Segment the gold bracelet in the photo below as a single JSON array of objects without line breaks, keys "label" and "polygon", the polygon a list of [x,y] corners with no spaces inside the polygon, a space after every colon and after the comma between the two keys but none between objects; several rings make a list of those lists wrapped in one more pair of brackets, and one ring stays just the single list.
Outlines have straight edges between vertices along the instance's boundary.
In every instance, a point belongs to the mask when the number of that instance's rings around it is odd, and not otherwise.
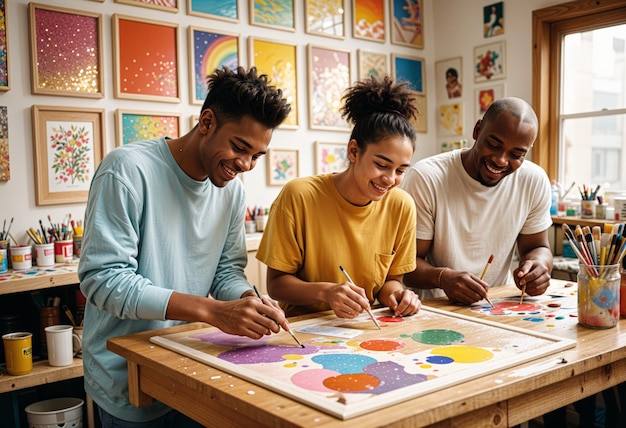
[{"label": "gold bracelet", "polygon": [[450,268],[446,267],[443,267],[440,271],[440,272],[438,276],[437,283],[437,288],[441,288],[441,281],[443,273],[448,269]]}]

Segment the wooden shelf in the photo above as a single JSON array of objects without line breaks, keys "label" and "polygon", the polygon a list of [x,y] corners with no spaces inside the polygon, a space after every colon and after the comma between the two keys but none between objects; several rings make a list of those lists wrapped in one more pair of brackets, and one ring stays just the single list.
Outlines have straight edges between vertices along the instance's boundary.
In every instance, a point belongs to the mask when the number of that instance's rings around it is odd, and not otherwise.
[{"label": "wooden shelf", "polygon": [[571,227],[572,226],[580,225],[582,227],[587,226],[591,227],[596,226],[601,226],[601,227],[605,224],[612,224],[616,222],[604,219],[584,218],[577,216],[552,216],[552,220],[554,225],[558,225],[567,224]]},{"label": "wooden shelf", "polygon": [[75,284],[79,283],[77,271],[78,263],[60,264],[49,267],[34,267],[30,270],[20,271],[9,270],[8,272],[0,274],[0,295],[23,292]]},{"label": "wooden shelf", "polygon": [[79,358],[74,358],[72,364],[68,366],[58,367],[50,366],[47,360],[33,363],[33,369],[31,373],[17,376],[9,375],[4,369],[0,373],[0,394],[3,393],[55,382],[81,377],[83,376],[83,361]]}]

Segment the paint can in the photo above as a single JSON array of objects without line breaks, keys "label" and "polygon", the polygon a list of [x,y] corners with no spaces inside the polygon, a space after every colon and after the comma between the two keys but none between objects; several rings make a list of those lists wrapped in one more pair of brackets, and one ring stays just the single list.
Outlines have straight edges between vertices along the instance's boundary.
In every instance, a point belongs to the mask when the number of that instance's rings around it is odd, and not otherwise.
[{"label": "paint can", "polygon": [[621,277],[619,269],[620,264],[610,265],[592,265],[580,264],[577,277],[578,289],[578,320],[579,324],[588,328],[599,329],[605,329],[615,327],[619,321],[620,315],[620,287]]}]

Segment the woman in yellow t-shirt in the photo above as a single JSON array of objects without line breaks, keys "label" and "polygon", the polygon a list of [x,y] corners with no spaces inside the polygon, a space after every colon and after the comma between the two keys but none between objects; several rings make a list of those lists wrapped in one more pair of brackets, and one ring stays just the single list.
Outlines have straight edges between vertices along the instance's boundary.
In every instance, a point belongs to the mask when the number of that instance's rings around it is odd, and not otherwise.
[{"label": "woman in yellow t-shirt", "polygon": [[[395,84],[389,77],[378,79],[374,77],[358,82],[346,91],[342,115],[354,126],[347,147],[348,168],[341,172],[294,179],[285,185],[271,207],[267,225],[256,257],[268,266],[268,293],[279,302],[288,316],[331,309],[341,318],[355,318],[377,300],[391,309],[394,315],[403,316],[417,313],[422,303],[414,292],[405,288],[402,282],[403,274],[415,270],[416,236],[415,206],[412,198],[402,190],[396,189],[410,165],[415,146],[416,135],[410,120],[418,114],[414,93],[409,90],[406,83]],[[354,282],[348,281],[340,269],[341,264]]]}]

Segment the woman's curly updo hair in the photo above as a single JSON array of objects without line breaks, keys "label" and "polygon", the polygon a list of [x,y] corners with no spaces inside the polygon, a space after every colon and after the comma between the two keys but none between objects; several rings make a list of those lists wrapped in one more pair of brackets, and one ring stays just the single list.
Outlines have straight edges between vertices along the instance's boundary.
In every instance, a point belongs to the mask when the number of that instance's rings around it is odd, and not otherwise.
[{"label": "woman's curly updo hair", "polygon": [[408,82],[394,84],[393,80],[388,76],[378,78],[372,76],[360,81],[347,90],[342,99],[344,103],[341,112],[343,117],[354,126],[350,138],[356,140],[360,149],[364,150],[368,144],[377,143],[382,139],[391,136],[407,137],[415,150],[416,134],[410,119],[416,118],[419,113],[416,103],[416,93],[408,89]]}]

